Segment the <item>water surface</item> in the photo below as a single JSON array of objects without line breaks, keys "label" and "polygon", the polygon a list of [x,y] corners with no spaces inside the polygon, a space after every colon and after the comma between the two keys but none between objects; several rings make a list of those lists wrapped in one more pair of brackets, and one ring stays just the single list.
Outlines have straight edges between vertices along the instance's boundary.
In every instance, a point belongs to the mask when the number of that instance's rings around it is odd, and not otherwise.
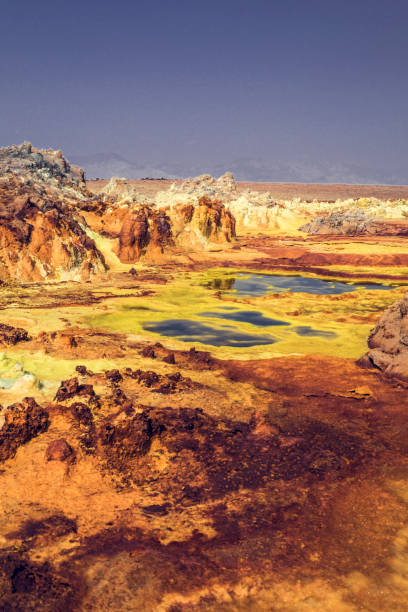
[{"label": "water surface", "polygon": [[271,293],[278,293],[288,291],[295,293],[300,292],[319,295],[337,295],[361,289],[378,290],[393,290],[395,286],[374,283],[356,284],[346,282],[327,280],[298,275],[277,275],[246,273],[240,273],[233,277],[222,277],[211,280],[207,285],[213,289],[228,291],[233,291],[236,295],[243,296],[261,296]]},{"label": "water surface", "polygon": [[258,311],[243,311],[239,310],[235,312],[207,312],[199,313],[199,316],[206,317],[212,317],[240,322],[244,322],[263,327],[272,326],[286,326],[290,324],[285,321],[268,317],[267,317]]},{"label": "water surface", "polygon": [[179,340],[191,343],[198,342],[214,346],[246,347],[266,345],[275,343],[278,340],[269,334],[258,335],[240,331],[236,327],[227,325],[218,327],[215,327],[188,319],[169,319],[164,321],[144,323],[143,327],[145,330],[155,332],[165,336],[175,337]]}]

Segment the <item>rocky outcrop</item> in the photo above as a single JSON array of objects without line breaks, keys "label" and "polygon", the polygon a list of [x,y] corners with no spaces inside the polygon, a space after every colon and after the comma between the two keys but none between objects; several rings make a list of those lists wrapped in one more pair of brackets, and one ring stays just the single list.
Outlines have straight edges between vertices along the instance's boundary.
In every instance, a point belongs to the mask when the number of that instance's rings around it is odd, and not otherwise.
[{"label": "rocky outcrop", "polygon": [[401,219],[381,219],[370,214],[359,208],[355,208],[342,212],[336,212],[323,216],[319,216],[301,227],[299,229],[310,234],[337,235],[348,235],[352,236],[361,235],[390,235],[403,236],[408,235],[408,221]]},{"label": "rocky outcrop", "polygon": [[[276,230],[296,223],[293,218],[293,213],[289,211],[281,204],[276,202],[271,193],[239,189],[232,174],[227,173],[217,179],[207,174],[178,183],[174,183],[167,191],[159,192],[156,197],[157,206],[169,206],[171,210],[176,209],[183,204],[198,206],[200,199],[204,198],[221,203],[234,218],[239,231],[256,230],[264,229],[269,230]],[[297,216],[297,225],[299,225],[299,216]]]},{"label": "rocky outcrop", "polygon": [[11,405],[7,408],[0,411],[0,461],[4,461],[14,456],[19,446],[23,445],[39,434],[47,430],[49,423],[48,412],[37,404],[33,398],[26,398],[20,403]]},{"label": "rocky outcrop", "polygon": [[381,370],[385,375],[399,378],[404,380],[408,380],[408,292],[402,300],[394,304],[383,313],[374,329],[370,333],[368,340],[369,351],[357,362],[364,367],[371,367]]},{"label": "rocky outcrop", "polygon": [[209,244],[214,243],[223,243],[230,242],[236,237],[235,224],[235,220],[233,216],[219,200],[212,200],[207,196],[203,196],[199,198],[196,206],[189,204],[178,204],[169,210],[169,215],[172,222],[172,227],[176,243],[181,246],[189,247],[188,246],[204,248]]},{"label": "rocky outcrop", "polygon": [[143,206],[142,207],[132,210],[124,217],[122,226],[119,235],[119,240],[115,251],[122,263],[134,263],[139,260],[142,256],[148,256],[152,257],[163,254],[166,248],[174,245],[171,229],[170,220],[164,211],[156,211],[149,207]]},{"label": "rocky outcrop", "polygon": [[9,147],[0,149],[0,281],[36,281],[49,279],[64,280],[87,280],[91,275],[105,271],[104,258],[83,228],[83,221],[77,213],[77,204],[87,197],[82,170],[70,165],[60,152],[38,150],[27,143],[18,147]]},{"label": "rocky outcrop", "polygon": [[217,179],[208,174],[204,174],[194,178],[190,178],[180,183],[176,183],[172,184],[170,191],[174,193],[183,194],[199,197],[205,196],[213,198],[231,199],[232,195],[238,196],[238,189],[233,174],[228,172]]},{"label": "rocky outcrop", "polygon": [[88,203],[83,213],[89,226],[95,231],[117,241],[113,249],[122,263],[134,263],[143,258],[150,260],[159,260],[166,256],[171,256],[175,251],[173,247],[179,249],[205,249],[214,244],[230,242],[235,238],[235,219],[220,201],[211,199],[207,196],[202,196],[195,205],[188,203],[180,203],[173,207],[158,208],[153,205],[138,204],[130,202],[124,203],[104,202],[94,203],[93,207]]},{"label": "rocky outcrop", "polygon": [[168,206],[172,208],[182,203],[196,205],[200,197],[204,196],[221,201],[235,218],[238,232],[264,231],[282,233],[297,234],[299,230],[311,233],[357,235],[366,233],[385,235],[408,235],[408,224],[405,220],[406,210],[406,202],[402,200],[397,201],[381,200],[371,197],[353,199],[345,196],[333,201],[323,198],[311,200],[290,195],[291,189],[286,196],[281,194],[278,200],[275,194],[262,188],[255,190],[249,188],[250,183],[237,185],[232,174],[228,173],[216,179],[207,174],[172,184],[168,190],[157,193],[155,199],[157,205],[161,207]]},{"label": "rocky outcrop", "polygon": [[6,324],[0,323],[0,344],[9,345],[14,345],[22,341],[28,341],[29,339],[28,332],[21,328],[16,328],[12,326]]},{"label": "rocky outcrop", "polygon": [[29,142],[25,142],[21,145],[15,145],[8,147],[0,148],[0,175],[5,175],[10,173],[17,174],[24,178],[29,182],[44,182],[48,183],[51,181],[67,186],[85,187],[84,171],[77,166],[70,164],[64,157],[60,150],[56,151],[50,149],[46,150],[35,148]]},{"label": "rocky outcrop", "polygon": [[35,187],[26,186],[22,188],[16,177],[0,180],[0,280],[36,281],[50,279],[67,279],[86,280],[93,274],[105,271],[104,257],[97,249],[93,240],[89,238],[70,208],[54,198],[51,194],[42,195]]}]

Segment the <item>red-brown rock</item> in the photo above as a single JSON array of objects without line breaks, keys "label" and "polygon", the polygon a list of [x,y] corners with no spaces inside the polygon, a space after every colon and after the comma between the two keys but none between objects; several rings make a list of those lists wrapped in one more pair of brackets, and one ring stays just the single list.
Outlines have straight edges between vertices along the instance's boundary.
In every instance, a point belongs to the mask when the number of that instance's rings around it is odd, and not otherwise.
[{"label": "red-brown rock", "polygon": [[19,446],[23,445],[39,434],[46,431],[49,425],[49,416],[47,411],[38,405],[33,398],[25,398],[21,403],[17,403],[12,405],[0,412],[0,461],[4,461],[9,458],[14,456]]},{"label": "red-brown rock", "polygon": [[50,461],[54,460],[63,462],[73,458],[74,456],[74,452],[72,448],[65,439],[59,439],[51,441],[46,450],[46,460]]}]

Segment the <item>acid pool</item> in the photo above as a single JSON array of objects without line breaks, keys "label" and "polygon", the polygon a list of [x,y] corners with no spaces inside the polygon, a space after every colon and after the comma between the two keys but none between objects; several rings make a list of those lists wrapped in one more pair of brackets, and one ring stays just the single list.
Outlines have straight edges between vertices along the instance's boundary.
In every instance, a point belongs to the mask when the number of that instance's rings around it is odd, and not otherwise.
[{"label": "acid pool", "polygon": [[306,293],[320,295],[337,295],[361,289],[378,290],[392,290],[396,286],[372,283],[358,284],[292,275],[277,275],[246,273],[241,273],[231,277],[222,277],[216,278],[207,283],[207,286],[213,289],[224,291],[230,291],[239,296],[262,296],[271,293],[278,293],[288,291],[295,293]]}]

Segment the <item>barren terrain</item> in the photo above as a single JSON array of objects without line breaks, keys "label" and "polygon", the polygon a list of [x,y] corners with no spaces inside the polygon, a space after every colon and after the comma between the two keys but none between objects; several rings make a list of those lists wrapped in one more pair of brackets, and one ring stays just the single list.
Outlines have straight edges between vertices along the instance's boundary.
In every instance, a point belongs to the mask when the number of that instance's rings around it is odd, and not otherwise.
[{"label": "barren terrain", "polygon": [[[395,200],[408,198],[408,186],[382,185],[358,185],[336,184],[290,183],[266,182],[237,182],[238,190],[242,192],[248,190],[263,192],[270,192],[274,198],[283,200],[297,198],[304,200],[330,200],[373,197],[386,200]],[[128,180],[141,194],[153,197],[160,191],[167,189],[174,183],[181,184],[182,180],[160,179]],[[108,184],[109,179],[101,179],[86,182],[90,189],[99,192]]]},{"label": "barren terrain", "polygon": [[[84,183],[79,169],[71,168],[59,152],[37,150],[26,144],[1,150],[0,257],[3,273],[0,288],[0,608],[6,611],[67,612],[139,611],[170,612],[358,612],[407,611],[408,594],[408,421],[406,411],[408,384],[408,330],[406,217],[408,188],[322,185],[235,184],[230,175],[216,181],[202,176],[167,192],[165,181],[110,182]],[[132,188],[148,198],[140,204]],[[248,192],[265,189],[259,200]],[[289,202],[275,204],[270,193]],[[161,207],[151,201],[160,192]],[[322,198],[310,206],[304,200]]]}]

